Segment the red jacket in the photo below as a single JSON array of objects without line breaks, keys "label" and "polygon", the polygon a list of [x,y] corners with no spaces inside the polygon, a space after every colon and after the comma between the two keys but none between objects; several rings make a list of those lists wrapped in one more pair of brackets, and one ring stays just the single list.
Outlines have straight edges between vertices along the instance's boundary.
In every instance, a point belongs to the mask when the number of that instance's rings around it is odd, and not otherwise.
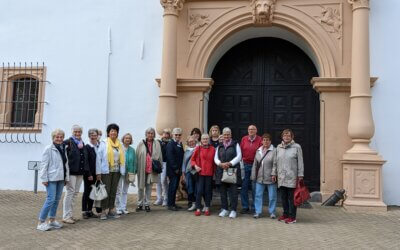
[{"label": "red jacket", "polygon": [[262,146],[262,139],[260,136],[256,135],[256,138],[255,138],[252,143],[249,139],[249,136],[247,135],[242,138],[240,145],[242,156],[243,162],[246,164],[253,164],[256,152],[259,147]]},{"label": "red jacket", "polygon": [[213,176],[216,168],[215,162],[214,164],[215,148],[211,145],[208,146],[210,147],[206,148],[205,148],[201,146],[197,146],[194,151],[191,160],[191,164],[194,168],[195,165],[200,166],[201,170],[198,175],[205,176]]}]

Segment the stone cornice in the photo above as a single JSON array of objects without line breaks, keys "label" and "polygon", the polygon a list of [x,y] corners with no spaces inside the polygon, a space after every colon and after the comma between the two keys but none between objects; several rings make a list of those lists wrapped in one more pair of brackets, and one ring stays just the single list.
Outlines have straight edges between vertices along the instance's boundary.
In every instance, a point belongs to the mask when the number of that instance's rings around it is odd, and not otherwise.
[{"label": "stone cornice", "polygon": [[[177,79],[177,91],[180,92],[187,92],[191,91],[196,92],[205,92],[209,91],[214,83],[214,82],[211,78],[195,79],[186,79],[179,78],[181,79]],[[162,86],[161,85],[161,80],[162,79],[158,78],[154,80],[156,80],[158,87]]]},{"label": "stone cornice", "polygon": [[352,5],[353,7],[353,11],[357,9],[364,8],[369,9],[369,0],[348,0],[348,3]]},{"label": "stone cornice", "polygon": [[[311,83],[316,91],[320,93],[323,92],[350,92],[351,88],[351,78],[340,77],[338,78],[325,78],[316,77],[312,78]],[[373,87],[375,83],[378,78],[376,77],[371,77],[370,80],[370,84],[371,88]]]},{"label": "stone cornice", "polygon": [[185,1],[186,0],[160,0],[160,3],[164,9],[164,15],[174,15],[178,16],[179,12],[179,11],[183,9],[183,5]]}]

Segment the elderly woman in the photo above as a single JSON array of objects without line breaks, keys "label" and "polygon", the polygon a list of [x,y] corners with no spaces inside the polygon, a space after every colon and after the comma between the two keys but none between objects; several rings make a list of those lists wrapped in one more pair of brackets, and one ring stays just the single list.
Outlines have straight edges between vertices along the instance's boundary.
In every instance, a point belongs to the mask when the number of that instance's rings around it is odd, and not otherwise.
[{"label": "elderly woman", "polygon": [[186,188],[188,195],[188,211],[194,211],[196,207],[195,203],[196,201],[195,194],[196,196],[196,184],[198,177],[197,173],[192,167],[191,162],[191,158],[193,153],[196,146],[196,142],[197,142],[194,137],[195,136],[189,136],[187,140],[187,145],[186,149],[184,153],[182,168],[182,172],[186,183]]},{"label": "elderly woman", "polygon": [[182,142],[181,143],[182,129],[180,128],[174,128],[172,132],[173,138],[168,144],[166,149],[167,161],[167,174],[169,179],[168,196],[168,209],[172,211],[176,211],[181,208],[175,204],[176,200],[176,195],[179,184],[179,181],[182,174],[182,168],[184,152]]},{"label": "elderly woman", "polygon": [[[242,157],[239,143],[233,140],[232,141],[232,136],[231,129],[226,126],[223,130],[223,141],[218,147],[215,154],[214,161],[217,166],[215,178],[216,184],[220,184],[221,200],[221,204],[222,208],[219,216],[224,217],[229,214],[229,218],[237,218],[237,212],[238,194],[237,189],[238,185],[241,185],[241,176],[240,165],[239,163]],[[233,173],[234,176],[236,176],[236,183],[231,183],[223,180],[224,173]],[[229,193],[229,197],[231,212],[229,213],[228,209],[228,191]]]},{"label": "elderly woman", "polygon": [[209,143],[210,138],[208,134],[203,134],[201,137],[201,145],[196,148],[191,159],[192,168],[200,176],[198,176],[196,192],[196,209],[195,215],[200,217],[201,213],[201,201],[203,196],[205,201],[204,214],[207,216],[211,215],[209,210],[212,196],[212,181],[216,167],[214,161],[215,152],[215,148]]},{"label": "elderly woman", "polygon": [[87,152],[88,156],[88,160],[89,170],[85,172],[83,181],[84,183],[84,192],[82,198],[82,217],[85,219],[92,218],[98,218],[92,211],[94,201],[89,198],[90,193],[92,190],[92,185],[95,184],[96,174],[96,170],[100,164],[99,156],[97,158],[98,134],[97,129],[89,129],[88,134],[89,139],[90,139],[89,143],[85,145]]},{"label": "elderly woman", "polygon": [[212,125],[209,131],[210,143],[214,148],[217,148],[219,144],[220,129],[218,125]]},{"label": "elderly woman", "polygon": [[102,212],[100,218],[101,220],[105,220],[109,218],[119,218],[119,216],[115,210],[115,202],[117,189],[120,177],[121,174],[125,174],[125,153],[123,149],[122,143],[118,139],[119,130],[119,126],[113,123],[108,125],[106,130],[107,134],[107,137],[105,145],[100,151],[103,159],[101,169],[96,179],[100,179],[106,186],[106,190],[108,195],[105,199],[101,201]]},{"label": "elderly woman", "polygon": [[70,179],[66,186],[66,193],[64,197],[63,206],[63,223],[73,224],[79,219],[73,218],[73,207],[76,198],[79,192],[83,179],[84,174],[88,175],[89,168],[88,161],[88,156],[87,149],[84,144],[82,140],[82,128],[78,125],[74,125],[72,128],[72,136],[68,139],[64,141],[66,148],[67,155],[68,159],[68,164],[70,176]]},{"label": "elderly woman", "polygon": [[136,152],[137,160],[138,198],[138,202],[137,206],[136,211],[142,211],[144,206],[146,212],[150,212],[150,201],[152,189],[152,184],[158,182],[158,173],[154,172],[152,168],[152,161],[159,161],[160,164],[163,160],[161,146],[159,142],[155,140],[155,132],[154,128],[148,128],[145,132],[145,140],[140,141],[137,147]]},{"label": "elderly woman", "polygon": [[153,204],[153,205],[158,206],[158,205],[167,206],[167,202],[168,198],[167,199],[168,189],[168,180],[166,170],[166,147],[169,142],[171,139],[171,133],[170,129],[166,128],[168,129],[164,129],[160,140],[159,141],[161,145],[162,155],[163,159],[162,166],[162,172],[159,176],[159,180],[156,186],[157,199],[156,200]]},{"label": "elderly woman", "polygon": [[135,180],[137,171],[136,162],[136,154],[134,149],[130,146],[133,141],[132,135],[129,132],[122,137],[123,149],[125,153],[125,174],[120,176],[119,182],[116,195],[116,202],[117,214],[129,214],[129,211],[127,209],[127,201],[129,185],[131,183],[133,184]]},{"label": "elderly woman", "polygon": [[267,187],[269,198],[269,213],[272,220],[276,218],[275,212],[276,208],[277,194],[277,188],[276,184],[272,179],[271,172],[272,174],[273,163],[275,152],[274,147],[271,143],[271,138],[270,134],[266,133],[262,135],[262,145],[256,152],[252,169],[251,174],[251,179],[255,184],[255,211],[254,218],[259,218],[262,212],[263,198],[263,193]]},{"label": "elderly woman", "polygon": [[[51,133],[53,143],[47,146],[43,152],[39,175],[43,185],[46,186],[47,196],[39,215],[39,221],[37,226],[37,230],[44,231],[50,230],[52,228],[58,229],[62,227],[62,224],[55,220],[58,205],[65,183],[69,181],[69,169],[67,165],[67,159],[64,144],[63,146],[64,133],[61,129],[57,129]],[[48,216],[49,218],[49,223],[45,223]]]},{"label": "elderly woman", "polygon": [[275,160],[274,158],[272,173],[272,180],[277,182],[280,190],[283,209],[283,215],[278,218],[279,221],[283,221],[288,224],[296,223],[296,211],[297,209],[294,204],[294,191],[296,187],[297,181],[303,179],[304,173],[304,168],[302,150],[300,145],[294,142],[294,135],[293,131],[289,129],[286,129],[281,133],[282,143],[277,146]]}]

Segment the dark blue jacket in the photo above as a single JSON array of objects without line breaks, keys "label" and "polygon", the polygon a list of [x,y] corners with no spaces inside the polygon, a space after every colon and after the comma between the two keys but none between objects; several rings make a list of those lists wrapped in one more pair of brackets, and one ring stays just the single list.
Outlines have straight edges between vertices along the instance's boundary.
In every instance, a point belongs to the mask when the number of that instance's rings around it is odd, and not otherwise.
[{"label": "dark blue jacket", "polygon": [[177,143],[176,141],[172,140],[167,144],[166,149],[166,154],[167,162],[166,160],[167,166],[167,175],[169,176],[180,175],[182,174],[181,169],[183,161],[184,152],[182,143]]}]

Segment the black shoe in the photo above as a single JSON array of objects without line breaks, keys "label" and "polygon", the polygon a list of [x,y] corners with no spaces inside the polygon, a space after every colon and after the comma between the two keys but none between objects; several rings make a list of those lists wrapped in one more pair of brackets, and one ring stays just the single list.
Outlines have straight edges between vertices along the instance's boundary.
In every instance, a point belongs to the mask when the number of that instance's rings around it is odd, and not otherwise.
[{"label": "black shoe", "polygon": [[173,206],[177,209],[182,209],[182,207],[177,205]]},{"label": "black shoe", "polygon": [[82,212],[82,218],[85,219],[89,219],[89,215],[88,212]]},{"label": "black shoe", "polygon": [[178,211],[177,207],[175,206],[168,206],[168,210],[174,211]]},{"label": "black shoe", "polygon": [[244,208],[242,209],[241,209],[240,213],[243,214],[248,214],[250,212],[249,208]]},{"label": "black shoe", "polygon": [[143,211],[143,206],[137,206],[136,211],[136,212]]},{"label": "black shoe", "polygon": [[88,217],[91,218],[98,218],[99,216],[95,214],[91,211],[88,212]]},{"label": "black shoe", "polygon": [[151,211],[150,206],[145,206],[145,210],[146,212],[150,212]]}]

